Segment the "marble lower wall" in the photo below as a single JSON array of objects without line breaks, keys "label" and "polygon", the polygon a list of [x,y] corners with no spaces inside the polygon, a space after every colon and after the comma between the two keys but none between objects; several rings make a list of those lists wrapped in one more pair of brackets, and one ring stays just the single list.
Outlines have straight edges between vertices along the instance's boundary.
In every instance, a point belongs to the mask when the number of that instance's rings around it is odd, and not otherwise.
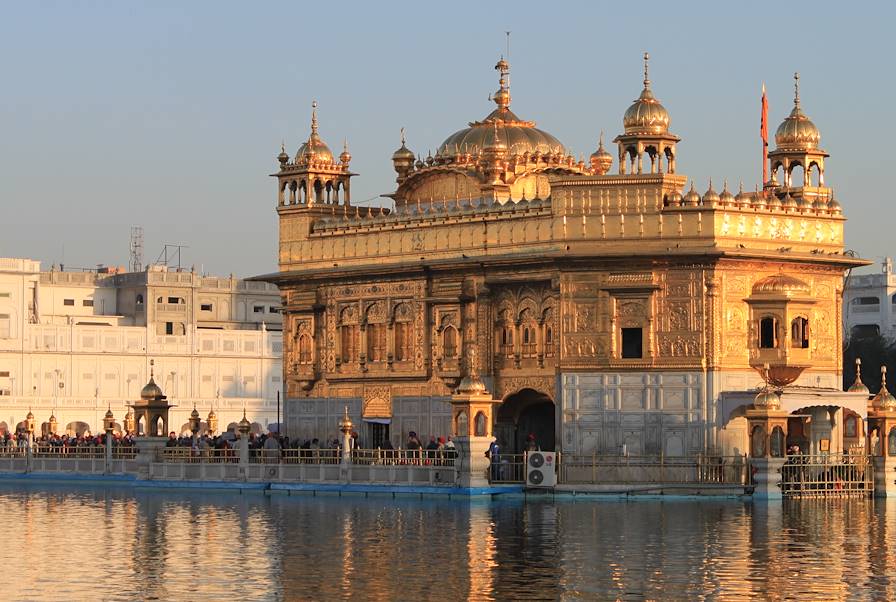
[{"label": "marble lower wall", "polygon": [[[286,400],[285,409],[287,434],[293,439],[312,439],[331,440],[339,436],[338,425],[346,407],[358,433],[360,447],[369,447],[370,429],[362,419],[362,400],[358,398],[301,398]],[[451,434],[451,413],[449,397],[395,397],[392,401],[393,414],[389,428],[389,435],[393,445],[404,447],[410,430],[416,432],[425,445],[430,436],[446,436]]]},{"label": "marble lower wall", "polygon": [[701,372],[586,373],[564,374],[561,379],[560,430],[563,452],[578,454],[620,454],[624,445],[627,453],[653,455],[662,453],[669,456],[694,454],[704,450],[712,430],[711,416],[707,416],[706,401],[706,379]]}]

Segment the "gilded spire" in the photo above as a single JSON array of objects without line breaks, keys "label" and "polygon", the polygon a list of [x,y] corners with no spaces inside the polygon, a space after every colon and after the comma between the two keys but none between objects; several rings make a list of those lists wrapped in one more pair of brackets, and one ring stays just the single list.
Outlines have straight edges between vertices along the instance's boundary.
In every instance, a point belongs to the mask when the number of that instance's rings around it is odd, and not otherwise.
[{"label": "gilded spire", "polygon": [[800,107],[799,88],[799,81],[800,77],[799,72],[794,72],[794,91],[795,89],[794,103],[795,107]]},{"label": "gilded spire", "polygon": [[856,357],[856,377],[854,383],[849,387],[848,392],[863,393],[868,394],[869,390],[863,382],[861,378],[861,359]]},{"label": "gilded spire", "polygon": [[313,137],[318,136],[318,125],[317,112],[316,112],[318,104],[316,100],[313,100],[312,105],[311,135]]},{"label": "gilded spire", "polygon": [[401,126],[400,131],[401,146],[405,146],[406,142],[405,132],[405,128]]},{"label": "gilded spire", "polygon": [[644,56],[644,79],[643,81],[645,89],[649,89],[650,85],[649,74],[649,53],[645,51]]},{"label": "gilded spire", "polygon": [[505,110],[509,107],[511,99],[509,91],[509,64],[502,56],[495,66],[500,75],[499,80],[499,90],[494,94],[493,99],[498,106],[499,110]]}]

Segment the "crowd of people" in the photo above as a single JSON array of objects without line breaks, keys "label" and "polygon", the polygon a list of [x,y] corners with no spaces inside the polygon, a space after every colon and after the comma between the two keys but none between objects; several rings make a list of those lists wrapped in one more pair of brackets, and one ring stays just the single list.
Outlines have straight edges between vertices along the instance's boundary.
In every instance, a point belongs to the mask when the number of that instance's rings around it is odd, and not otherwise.
[{"label": "crowd of people", "polygon": [[[266,461],[282,460],[313,461],[338,461],[341,455],[342,445],[338,438],[327,439],[311,438],[300,439],[269,432],[260,434],[252,433],[248,434],[248,447],[253,456],[263,456]],[[431,436],[425,445],[415,431],[410,431],[404,445],[395,447],[387,437],[376,450],[361,450],[357,431],[351,434],[350,449],[354,452],[358,449],[358,459],[374,460],[378,458],[384,462],[414,460],[423,463],[452,463],[457,454],[456,447],[450,436]],[[179,449],[184,451],[175,455],[206,458],[223,457],[237,459],[239,434],[229,431],[217,435],[201,434],[195,438],[189,433],[179,435],[171,431],[165,444],[165,449]],[[80,452],[94,452],[104,449],[106,444],[106,433],[94,435],[87,433],[78,435],[70,434],[47,434],[34,437],[33,450],[34,454],[49,453],[53,455]],[[0,433],[0,451],[10,453],[24,453],[28,445],[28,436],[26,432],[13,433]],[[112,433],[112,447],[119,451],[136,450],[134,433]]]},{"label": "crowd of people", "polygon": [[[85,433],[80,435],[72,434],[46,434],[34,437],[33,444],[33,450],[35,454],[45,453],[60,454],[73,453],[77,451],[86,452],[104,448],[106,444],[106,433],[95,435]],[[24,452],[28,444],[28,434],[23,431],[17,433],[7,432],[0,434],[0,450],[7,452]],[[127,449],[135,449],[134,436],[130,434],[113,433],[111,442],[114,449],[122,450]]]},{"label": "crowd of people", "polygon": [[[286,461],[337,462],[341,456],[342,445],[339,439],[295,438],[268,432],[260,434],[252,433],[248,434],[248,447],[253,457],[263,456],[266,461],[281,460]],[[423,461],[446,463],[456,458],[456,447],[450,436],[432,436],[425,446],[415,431],[410,431],[404,448],[395,447],[388,438],[376,449],[361,450],[357,432],[352,432],[350,440],[350,448],[354,454],[357,449],[357,459],[372,461],[378,459],[384,462],[413,459]],[[237,458],[238,435],[228,431],[216,436],[204,434],[194,439],[189,433],[179,436],[172,431],[164,447],[171,448],[189,449],[188,455],[204,458],[218,457]]]}]

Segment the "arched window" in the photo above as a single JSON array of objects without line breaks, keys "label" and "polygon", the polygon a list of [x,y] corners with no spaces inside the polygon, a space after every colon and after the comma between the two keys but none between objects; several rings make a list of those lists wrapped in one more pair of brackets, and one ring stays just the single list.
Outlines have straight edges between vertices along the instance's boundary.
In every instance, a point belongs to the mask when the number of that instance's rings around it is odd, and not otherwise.
[{"label": "arched window", "polygon": [[455,423],[455,435],[461,436],[465,436],[469,435],[469,420],[466,412],[463,410],[457,413]]},{"label": "arched window", "polygon": [[396,361],[407,361],[411,359],[413,347],[412,326],[412,322],[396,322],[394,329],[395,331],[395,357]]},{"label": "arched window", "polygon": [[770,455],[773,457],[784,457],[784,451],[785,439],[782,428],[776,425],[773,430],[770,439]]},{"label": "arched window", "polygon": [[448,359],[453,359],[457,357],[457,330],[452,326],[450,325],[445,327],[442,333],[442,350],[443,358]]},{"label": "arched window", "polygon": [[386,325],[381,323],[367,324],[367,360],[375,362],[385,361],[387,356],[386,341]]},{"label": "arched window", "polygon": [[487,425],[487,419],[484,413],[480,411],[476,414],[475,418],[474,427],[474,435],[476,436],[483,437],[488,436]]},{"label": "arched window", "polygon": [[751,451],[752,457],[758,458],[765,457],[766,453],[765,431],[761,425],[755,425],[751,433]]},{"label": "arched window", "polygon": [[298,349],[298,362],[301,364],[312,364],[312,338],[307,334],[303,334],[299,336]]},{"label": "arched window", "polygon": [[809,338],[808,319],[804,317],[796,317],[791,324],[791,343],[793,348],[801,348],[805,349],[809,348]]},{"label": "arched window", "polygon": [[521,355],[524,357],[535,357],[537,353],[537,334],[538,325],[531,309],[525,308],[519,316],[521,332]]},{"label": "arched window", "polygon": [[857,437],[858,430],[857,417],[854,415],[850,415],[845,418],[844,424],[844,436],[848,438],[853,438]]},{"label": "arched window", "polygon": [[412,359],[414,346],[413,321],[413,314],[410,307],[407,303],[399,303],[394,310],[394,317],[395,321],[393,329],[394,333],[394,359],[397,361],[408,361]]},{"label": "arched window", "polygon": [[892,427],[889,432],[888,437],[887,447],[889,456],[896,456],[896,427]]},{"label": "arched window", "polygon": [[358,324],[345,324],[340,327],[341,358],[343,363],[349,363],[358,361]]},{"label": "arched window", "polygon": [[777,334],[777,319],[770,316],[762,317],[759,324],[759,348],[765,349],[778,348]]},{"label": "arched window", "polygon": [[499,354],[506,356],[513,356],[513,326],[509,324],[505,324],[501,327],[500,340],[500,345]]}]

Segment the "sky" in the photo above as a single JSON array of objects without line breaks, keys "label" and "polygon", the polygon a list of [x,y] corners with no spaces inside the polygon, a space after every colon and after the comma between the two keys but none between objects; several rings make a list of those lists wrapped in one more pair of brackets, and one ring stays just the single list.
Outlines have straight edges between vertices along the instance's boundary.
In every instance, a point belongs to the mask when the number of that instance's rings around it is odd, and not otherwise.
[{"label": "sky", "polygon": [[512,30],[510,51],[512,110],[560,139],[576,156],[591,154],[603,129],[609,141],[622,130],[622,114],[642,88],[642,53],[649,50],[652,89],[671,114],[671,131],[680,136],[677,169],[705,190],[711,177],[718,191],[723,180],[752,189],[760,181],[759,94],[764,81],[769,95],[771,133],[792,108],[794,70],[801,72],[801,106],[822,132],[821,146],[830,153],[825,174],[847,216],[847,246],[872,261],[896,253],[890,232],[896,213],[891,176],[896,123],[890,113],[896,85],[889,46],[896,17],[896,3],[562,2],[202,2],[27,2],[2,0],[0,8],[0,197],[4,211],[0,257],[29,257],[68,268],[127,264],[131,226],[144,227],[144,264],[157,260],[165,243],[185,245],[180,263],[211,274],[247,276],[275,271],[277,238],[275,160],[282,140],[292,156],[308,134],[312,99],[319,102],[320,135],[337,154],[346,138],[353,157],[352,201],[372,203],[396,187],[390,159],[404,126],[410,148],[424,155],[467,122],[485,117],[494,107],[487,97],[498,88],[494,64],[505,50],[505,31]]}]

